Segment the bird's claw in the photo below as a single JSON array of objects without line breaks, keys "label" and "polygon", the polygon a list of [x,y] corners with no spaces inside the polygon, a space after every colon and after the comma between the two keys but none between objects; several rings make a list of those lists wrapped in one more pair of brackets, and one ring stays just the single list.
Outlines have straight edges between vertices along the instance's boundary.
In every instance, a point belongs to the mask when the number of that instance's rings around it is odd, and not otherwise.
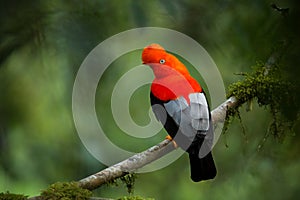
[{"label": "bird's claw", "polygon": [[167,134],[166,139],[172,142],[175,149],[179,147],[178,146],[177,144],[169,134],[168,136]]}]

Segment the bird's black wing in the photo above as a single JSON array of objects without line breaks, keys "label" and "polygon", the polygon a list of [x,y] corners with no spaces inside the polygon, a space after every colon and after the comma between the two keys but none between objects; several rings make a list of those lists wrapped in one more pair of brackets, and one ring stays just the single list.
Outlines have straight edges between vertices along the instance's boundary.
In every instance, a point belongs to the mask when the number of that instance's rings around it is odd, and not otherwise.
[{"label": "bird's black wing", "polygon": [[216,169],[212,158],[211,151],[213,143],[213,127],[212,125],[209,107],[205,97],[204,93],[193,93],[189,95],[190,104],[182,97],[175,100],[167,101],[162,101],[157,98],[151,93],[151,105],[157,119],[161,122],[168,133],[176,142],[179,146],[189,153],[191,166],[192,179],[196,181],[204,180],[213,178],[216,174]]}]

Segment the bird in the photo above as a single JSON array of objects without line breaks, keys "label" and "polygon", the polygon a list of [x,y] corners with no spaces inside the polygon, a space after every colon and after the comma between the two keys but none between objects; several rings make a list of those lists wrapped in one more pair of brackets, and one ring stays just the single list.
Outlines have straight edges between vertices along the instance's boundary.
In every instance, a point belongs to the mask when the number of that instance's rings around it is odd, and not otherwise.
[{"label": "bird", "polygon": [[191,76],[186,66],[174,55],[168,52],[158,44],[154,43],[145,47],[142,52],[142,63],[149,66],[155,75],[150,87],[150,101],[153,112],[157,120],[161,122],[168,135],[166,138],[173,141],[175,145],[180,147],[187,152],[189,156],[190,172],[191,181],[198,182],[215,178],[217,172],[215,163],[211,152],[212,148],[214,134],[212,121],[209,106],[203,89],[196,79]]}]

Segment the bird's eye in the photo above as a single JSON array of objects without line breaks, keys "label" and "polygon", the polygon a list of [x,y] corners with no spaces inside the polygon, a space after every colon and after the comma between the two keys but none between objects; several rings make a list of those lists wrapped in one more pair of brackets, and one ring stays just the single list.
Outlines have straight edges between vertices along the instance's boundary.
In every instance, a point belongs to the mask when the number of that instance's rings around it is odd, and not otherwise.
[{"label": "bird's eye", "polygon": [[164,59],[160,59],[159,63],[160,61],[160,64],[164,64],[166,61]]}]

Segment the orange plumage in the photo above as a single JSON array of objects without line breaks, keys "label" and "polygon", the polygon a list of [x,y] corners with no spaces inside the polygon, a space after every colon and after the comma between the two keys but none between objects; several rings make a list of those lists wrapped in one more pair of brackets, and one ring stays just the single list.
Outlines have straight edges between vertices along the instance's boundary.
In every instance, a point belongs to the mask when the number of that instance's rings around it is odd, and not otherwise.
[{"label": "orange plumage", "polygon": [[177,99],[178,97],[182,96],[189,102],[188,94],[196,92],[202,92],[202,88],[194,78],[190,76],[189,72],[185,66],[175,56],[171,54],[166,52],[164,48],[157,44],[152,44],[143,49],[142,57],[143,63],[147,63],[152,69],[154,73],[155,78],[151,86],[151,90],[153,94],[161,100],[165,101]]}]

